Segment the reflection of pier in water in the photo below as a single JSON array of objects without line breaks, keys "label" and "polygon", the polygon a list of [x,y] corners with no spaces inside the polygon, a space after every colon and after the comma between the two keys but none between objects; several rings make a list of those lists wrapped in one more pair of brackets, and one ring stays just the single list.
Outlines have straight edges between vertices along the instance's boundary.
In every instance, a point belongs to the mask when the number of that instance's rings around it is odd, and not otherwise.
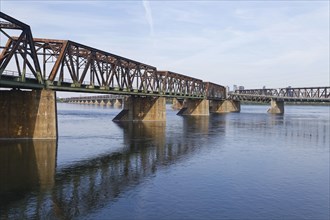
[{"label": "reflection of pier in water", "polygon": [[[79,163],[67,168],[57,171],[54,184],[47,184],[47,190],[40,192],[36,199],[24,204],[18,200],[14,205],[6,207],[5,212],[1,211],[1,217],[6,218],[20,217],[29,218],[41,218],[45,216],[63,219],[87,215],[99,207],[101,207],[115,200],[118,196],[139,183],[149,176],[153,175],[157,170],[178,162],[188,157],[206,145],[199,137],[208,135],[209,117],[203,117],[196,119],[187,117],[183,122],[183,128],[186,132],[166,136],[166,128],[165,123],[156,122],[138,123],[122,123],[118,124],[123,130],[125,145],[121,152],[110,154]],[[53,176],[55,168],[55,162],[52,167],[48,165],[46,173]],[[195,135],[195,138],[191,138],[190,135]],[[33,170],[39,170],[35,166]],[[10,172],[16,173],[13,169]],[[9,181],[16,181],[16,178]],[[11,184],[8,180],[6,184]],[[51,154],[55,155],[55,151]]]},{"label": "reflection of pier in water", "polygon": [[38,189],[41,191],[48,189],[54,185],[54,180],[56,161],[56,140],[14,140],[16,141],[2,140],[0,142],[0,208],[1,218],[6,212],[1,208],[11,205],[16,200],[24,198],[25,193],[31,190]]}]

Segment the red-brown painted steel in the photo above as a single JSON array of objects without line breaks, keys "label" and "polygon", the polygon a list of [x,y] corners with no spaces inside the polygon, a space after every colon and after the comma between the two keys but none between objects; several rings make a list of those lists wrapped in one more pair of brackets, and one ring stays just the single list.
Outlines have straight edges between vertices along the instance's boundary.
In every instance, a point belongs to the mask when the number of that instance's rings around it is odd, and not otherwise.
[{"label": "red-brown painted steel", "polygon": [[[8,37],[8,42],[2,49],[0,60],[0,85],[15,86],[15,81],[17,81],[17,87],[31,88],[36,86],[32,83],[44,84],[46,88],[65,91],[108,93],[134,95],[142,95],[146,94],[156,96],[181,97],[207,99],[225,99],[226,92],[223,86],[180,74],[168,71],[157,71],[156,67],[142,63],[104,51],[100,50],[75,42],[67,40],[61,40],[32,38],[32,34],[29,26],[2,13],[1,12],[0,17],[8,22],[0,22],[0,29],[3,34]],[[11,37],[6,32],[7,29],[17,29],[23,31],[19,37]],[[21,84],[29,77],[26,66],[32,74],[28,84]],[[12,68],[10,72],[4,70],[9,70],[8,65],[12,60]],[[39,63],[41,63],[43,67],[41,71]]]}]

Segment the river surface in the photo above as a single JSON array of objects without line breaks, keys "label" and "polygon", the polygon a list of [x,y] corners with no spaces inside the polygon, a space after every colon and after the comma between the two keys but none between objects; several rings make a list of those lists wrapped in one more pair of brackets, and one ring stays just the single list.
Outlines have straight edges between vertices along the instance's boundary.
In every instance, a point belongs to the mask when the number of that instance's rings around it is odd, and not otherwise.
[{"label": "river surface", "polygon": [[117,108],[58,103],[58,121],[59,137],[58,141],[44,140],[29,140],[0,141],[0,219],[7,219],[329,219],[329,188],[330,106],[285,106],[285,115],[271,115],[266,113],[268,106],[242,105],[241,113],[217,114],[206,117],[187,117],[177,116],[175,111],[167,106],[167,122],[131,123],[115,123],[111,121],[121,110]]}]

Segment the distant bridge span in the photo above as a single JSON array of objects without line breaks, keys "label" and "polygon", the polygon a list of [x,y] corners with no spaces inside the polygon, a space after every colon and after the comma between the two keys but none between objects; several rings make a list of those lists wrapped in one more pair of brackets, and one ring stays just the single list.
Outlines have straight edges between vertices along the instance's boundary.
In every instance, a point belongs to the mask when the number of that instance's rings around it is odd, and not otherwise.
[{"label": "distant bridge span", "polygon": [[289,88],[267,89],[257,89],[241,90],[237,90],[231,93],[229,93],[228,98],[234,100],[238,101],[259,102],[271,102],[271,100],[281,101],[288,102],[330,102],[330,87],[303,87],[299,88]]},{"label": "distant bridge span", "polygon": [[228,94],[228,99],[237,102],[243,101],[248,102],[261,102],[265,103],[271,102],[271,107],[268,111],[269,113],[280,114],[284,114],[284,102],[302,102],[325,103],[330,103],[330,87],[305,87],[303,88],[290,88],[268,89],[259,89],[241,90],[237,90],[233,92]]}]

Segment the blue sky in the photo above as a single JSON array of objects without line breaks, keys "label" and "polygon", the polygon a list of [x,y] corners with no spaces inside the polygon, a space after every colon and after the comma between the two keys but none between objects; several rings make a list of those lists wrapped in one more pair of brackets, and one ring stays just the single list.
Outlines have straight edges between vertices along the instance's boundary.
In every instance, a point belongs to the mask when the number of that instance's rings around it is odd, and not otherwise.
[{"label": "blue sky", "polygon": [[68,39],[132,59],[155,66],[160,70],[168,70],[223,85],[242,85],[246,88],[260,88],[264,85],[269,88],[287,87],[330,86],[329,65],[329,1],[160,1],[32,1],[0,0],[1,11],[18,19],[31,26],[34,37],[60,39]]}]

